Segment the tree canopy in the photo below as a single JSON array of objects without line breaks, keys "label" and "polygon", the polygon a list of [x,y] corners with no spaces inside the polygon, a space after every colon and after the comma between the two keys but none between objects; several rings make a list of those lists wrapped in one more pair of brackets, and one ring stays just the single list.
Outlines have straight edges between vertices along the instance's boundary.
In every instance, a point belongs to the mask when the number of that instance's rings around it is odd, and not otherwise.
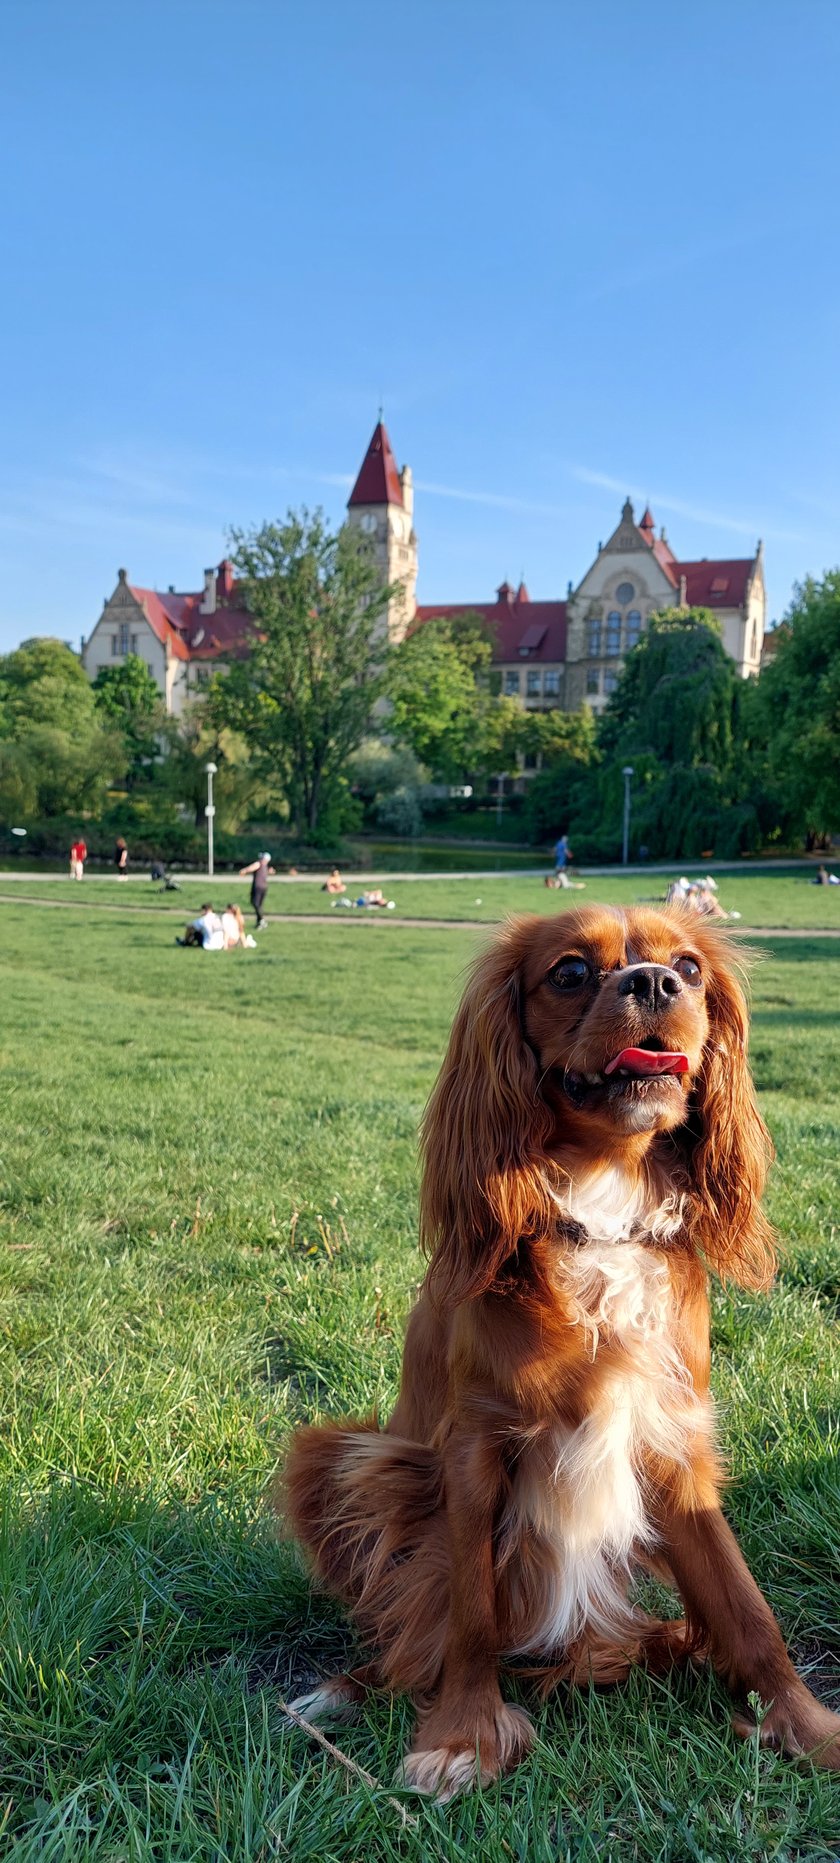
[{"label": "tree canopy", "polygon": [[390,704],[386,730],[395,741],[405,744],[438,781],[458,784],[485,775],[505,773],[515,767],[523,712],[516,702],[493,694],[491,679],[493,640],[480,613],[466,612],[458,617],[431,617],[391,651],[384,687]]},{"label": "tree canopy", "polygon": [[809,579],[796,589],[773,659],[760,679],[756,693],[756,726],[765,750],[765,783],[777,793],[778,806],[785,809],[790,833],[823,836],[840,826],[840,570],[831,571],[820,580]]},{"label": "tree canopy", "polygon": [[0,813],[10,820],[29,820],[91,810],[102,805],[107,789],[125,770],[126,752],[121,736],[99,716],[90,684],[78,657],[60,640],[45,638],[25,641],[20,648],[0,658]]},{"label": "tree canopy", "polygon": [[150,778],[155,762],[161,755],[161,743],[166,724],[166,713],[154,678],[144,661],[135,655],[128,655],[115,665],[101,668],[93,683],[93,697],[100,717],[122,733],[128,756],[127,780],[130,787]]},{"label": "tree canopy", "polygon": [[394,590],[383,586],[366,540],[348,525],[334,534],[327,529],[322,513],[289,513],[284,524],[265,524],[256,531],[232,531],[233,559],[253,621],[252,648],[211,687],[209,710],[216,726],[230,728],[245,741],[265,780],[282,790],[299,831],[314,834],[340,797],[347,760],[365,737],[382,684],[384,616]]}]

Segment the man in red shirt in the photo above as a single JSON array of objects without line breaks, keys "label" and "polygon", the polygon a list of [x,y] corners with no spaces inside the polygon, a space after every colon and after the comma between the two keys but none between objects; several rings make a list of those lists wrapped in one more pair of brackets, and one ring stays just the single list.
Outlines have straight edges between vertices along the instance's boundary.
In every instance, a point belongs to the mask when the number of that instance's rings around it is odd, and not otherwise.
[{"label": "man in red shirt", "polygon": [[84,839],[79,835],[71,847],[70,858],[70,877],[80,881],[84,878],[84,865],[88,851]]}]

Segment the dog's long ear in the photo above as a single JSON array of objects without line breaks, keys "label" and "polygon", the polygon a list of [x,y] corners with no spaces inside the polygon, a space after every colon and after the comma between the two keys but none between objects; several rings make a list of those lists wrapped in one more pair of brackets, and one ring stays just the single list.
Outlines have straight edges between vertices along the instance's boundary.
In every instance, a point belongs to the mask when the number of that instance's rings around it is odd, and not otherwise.
[{"label": "dog's long ear", "polygon": [[745,997],[727,964],[728,949],[721,935],[710,928],[697,941],[706,945],[710,957],[706,969],[710,1030],[702,1071],[694,1094],[699,1133],[691,1154],[690,1168],[695,1194],[695,1236],[708,1264],[719,1276],[758,1290],[770,1286],[776,1266],[773,1232],[760,1204],[767,1173],[774,1154],[771,1137],[759,1112],[747,1059],[748,1015]]},{"label": "dog's long ear", "polygon": [[421,1138],[424,1168],[421,1195],[421,1240],[432,1258],[429,1279],[432,1295],[439,1306],[472,1298],[487,1290],[520,1240],[547,1231],[554,1209],[541,1170],[542,1151],[551,1126],[551,1116],[540,1094],[537,1061],[524,1037],[521,1000],[523,952],[536,919],[512,920],[496,943],[475,965],[455,1019],[445,1060],[425,1113]]}]

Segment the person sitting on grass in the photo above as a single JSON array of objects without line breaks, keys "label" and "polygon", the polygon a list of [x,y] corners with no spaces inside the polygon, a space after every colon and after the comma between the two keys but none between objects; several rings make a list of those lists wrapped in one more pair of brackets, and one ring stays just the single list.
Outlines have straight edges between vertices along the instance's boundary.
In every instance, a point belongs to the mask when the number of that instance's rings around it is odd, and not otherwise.
[{"label": "person sitting on grass", "polygon": [[224,946],[226,950],[237,948],[254,948],[254,940],[247,935],[242,910],[238,905],[230,903],[224,909],[221,921],[224,937]]},{"label": "person sitting on grass", "polygon": [[338,868],[334,866],[321,889],[330,895],[336,896],[345,894],[347,889]]},{"label": "person sitting on grass", "polygon": [[184,937],[175,939],[179,945],[191,947],[200,947],[207,951],[223,950],[225,946],[225,937],[221,919],[209,902],[202,905],[200,915],[187,926]]}]

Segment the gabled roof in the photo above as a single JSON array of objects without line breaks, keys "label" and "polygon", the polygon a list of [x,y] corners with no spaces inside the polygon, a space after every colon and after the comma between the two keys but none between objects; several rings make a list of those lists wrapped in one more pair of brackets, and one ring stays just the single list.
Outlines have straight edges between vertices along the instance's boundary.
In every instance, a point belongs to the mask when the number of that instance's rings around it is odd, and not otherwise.
[{"label": "gabled roof", "polygon": [[[417,607],[414,625],[439,617],[446,619],[475,612],[484,618],[492,632],[494,640],[493,662],[498,665],[512,663],[536,664],[565,662],[566,653],[566,619],[567,605],[565,601],[534,601],[514,595],[512,589],[505,599],[492,603],[428,604]],[[507,590],[511,585],[503,584],[502,589]]]},{"label": "gabled roof", "polygon": [[131,593],[142,609],[156,637],[179,661],[210,660],[220,657],[228,658],[245,648],[253,619],[241,602],[239,584],[234,581],[231,564],[225,560],[219,565],[216,576],[216,607],[213,613],[203,613],[204,590],[193,592],[158,591],[127,584]]},{"label": "gabled roof", "polygon": [[375,428],[370,443],[348,502],[348,508],[357,505],[403,505],[403,496],[398,469],[386,428],[380,418]]},{"label": "gabled roof", "polygon": [[745,600],[750,579],[755,567],[755,559],[704,559],[700,561],[677,561],[664,537],[656,539],[653,515],[648,505],[638,529],[669,581],[677,588],[685,577],[685,600],[689,606],[704,606],[721,608],[740,607]]}]

